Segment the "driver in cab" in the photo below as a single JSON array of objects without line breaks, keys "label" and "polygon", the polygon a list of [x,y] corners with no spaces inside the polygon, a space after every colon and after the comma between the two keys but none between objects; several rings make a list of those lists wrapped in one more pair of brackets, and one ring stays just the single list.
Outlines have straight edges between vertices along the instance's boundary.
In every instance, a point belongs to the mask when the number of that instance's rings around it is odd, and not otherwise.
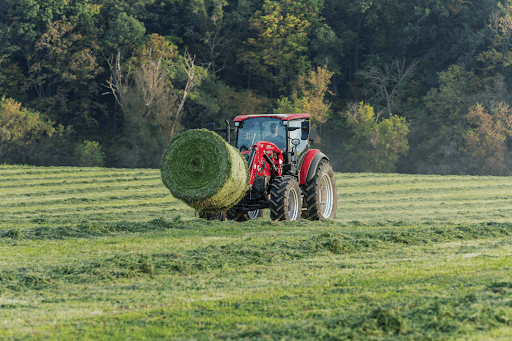
[{"label": "driver in cab", "polygon": [[281,149],[285,149],[286,148],[286,144],[285,137],[281,134],[279,134],[279,127],[276,123],[272,123],[270,126],[271,134],[265,139],[269,142],[270,142],[274,143],[277,147]]}]

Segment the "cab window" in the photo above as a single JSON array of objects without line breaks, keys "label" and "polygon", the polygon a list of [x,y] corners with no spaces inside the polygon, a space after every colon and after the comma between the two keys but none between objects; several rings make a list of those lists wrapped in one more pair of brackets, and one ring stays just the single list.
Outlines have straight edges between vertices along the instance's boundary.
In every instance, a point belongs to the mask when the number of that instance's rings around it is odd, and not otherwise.
[{"label": "cab window", "polygon": [[284,125],[282,120],[276,118],[262,117],[258,117],[247,119],[241,123],[238,132],[237,148],[240,149],[244,146],[248,149],[253,145],[260,141],[268,141],[276,144],[277,147],[281,149],[286,149],[286,128]]},{"label": "cab window", "polygon": [[297,148],[299,155],[307,148],[308,144],[308,140],[301,140],[302,132],[300,128],[301,126],[302,121],[297,120],[293,120],[288,123],[290,127],[297,127],[300,129],[292,130],[289,132],[290,140],[296,139],[300,139],[300,143]]}]

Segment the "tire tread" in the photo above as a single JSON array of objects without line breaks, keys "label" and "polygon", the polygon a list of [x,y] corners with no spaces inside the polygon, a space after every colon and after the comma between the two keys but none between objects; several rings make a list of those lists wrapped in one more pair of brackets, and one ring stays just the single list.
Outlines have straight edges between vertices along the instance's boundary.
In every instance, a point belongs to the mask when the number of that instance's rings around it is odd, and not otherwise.
[{"label": "tire tread", "polygon": [[[337,194],[336,185],[332,168],[328,160],[324,159],[319,164],[312,179],[307,182],[302,186],[304,197],[304,206],[307,209],[302,211],[302,218],[311,220],[334,219],[336,215],[337,201]],[[321,178],[325,173],[329,174],[332,183],[333,191],[333,205],[331,215],[328,217],[323,217],[318,200],[318,192],[317,190],[320,185]]]}]

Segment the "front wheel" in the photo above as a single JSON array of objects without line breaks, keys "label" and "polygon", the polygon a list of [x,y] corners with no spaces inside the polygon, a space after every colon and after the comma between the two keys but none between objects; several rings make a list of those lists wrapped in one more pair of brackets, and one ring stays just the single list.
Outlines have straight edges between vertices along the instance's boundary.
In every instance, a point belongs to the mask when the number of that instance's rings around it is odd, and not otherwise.
[{"label": "front wheel", "polygon": [[228,210],[226,216],[227,220],[233,220],[239,222],[243,222],[262,217],[262,211],[264,210],[259,209],[251,211],[242,211],[233,209],[229,209],[231,210]]},{"label": "front wheel", "polygon": [[202,212],[196,211],[196,216],[203,219],[208,220],[214,220],[225,221],[226,219],[226,213],[224,212],[210,213],[206,212]]},{"label": "front wheel", "polygon": [[289,221],[300,220],[301,216],[301,193],[298,181],[293,176],[276,177],[271,185],[270,196],[270,216],[271,220],[287,220]]},{"label": "front wheel", "polygon": [[331,165],[327,160],[322,160],[319,164],[312,179],[302,186],[304,194],[304,207],[307,209],[302,211],[302,217],[306,219],[313,220],[333,219],[336,217],[337,203],[337,192],[335,180]]}]

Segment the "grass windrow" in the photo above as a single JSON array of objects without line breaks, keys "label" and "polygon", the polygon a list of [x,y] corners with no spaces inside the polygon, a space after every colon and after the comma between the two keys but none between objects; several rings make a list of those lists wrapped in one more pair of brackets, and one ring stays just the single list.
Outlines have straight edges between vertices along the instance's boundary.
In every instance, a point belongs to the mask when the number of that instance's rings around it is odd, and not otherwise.
[{"label": "grass windrow", "polygon": [[251,340],[272,339],[295,340],[491,340],[512,339],[512,180],[506,177],[432,176],[386,174],[336,174],[338,193],[337,219],[333,221],[272,222],[267,217],[244,223],[205,221],[195,218],[193,210],[171,196],[160,180],[158,170],[54,167],[0,166],[0,340],[75,339],[133,340],[148,339]]}]

